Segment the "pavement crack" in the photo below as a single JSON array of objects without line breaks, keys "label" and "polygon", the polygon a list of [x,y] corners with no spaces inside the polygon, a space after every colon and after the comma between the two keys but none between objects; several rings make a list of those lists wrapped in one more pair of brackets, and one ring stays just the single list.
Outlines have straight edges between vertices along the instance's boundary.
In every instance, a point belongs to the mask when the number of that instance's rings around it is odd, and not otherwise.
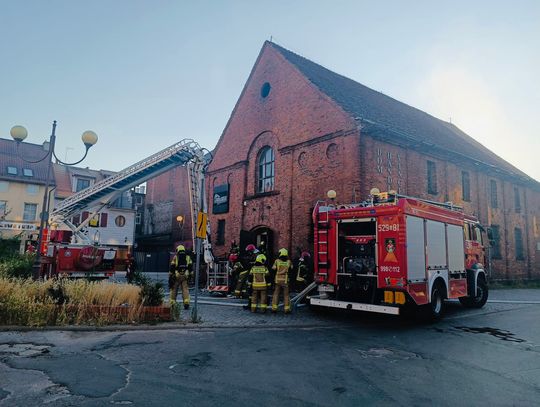
[{"label": "pavement crack", "polygon": [[91,348],[90,347],[90,351],[97,351],[106,349],[114,347],[116,342],[127,333],[122,333],[117,335],[116,335],[112,338],[98,345]]}]

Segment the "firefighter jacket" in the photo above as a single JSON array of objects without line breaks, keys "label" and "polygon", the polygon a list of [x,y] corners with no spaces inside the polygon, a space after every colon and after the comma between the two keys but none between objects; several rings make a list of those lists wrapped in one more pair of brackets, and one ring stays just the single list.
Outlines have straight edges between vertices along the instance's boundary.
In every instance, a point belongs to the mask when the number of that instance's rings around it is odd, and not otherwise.
[{"label": "firefighter jacket", "polygon": [[170,266],[170,272],[179,275],[188,275],[192,267],[192,261],[189,255],[182,253],[177,253],[172,260]]},{"label": "firefighter jacket", "polygon": [[252,282],[252,289],[267,289],[267,279],[269,272],[267,268],[263,265],[256,265],[251,268],[249,275]]},{"label": "firefighter jacket", "polygon": [[292,268],[292,264],[290,260],[286,260],[276,259],[272,268],[275,272],[275,284],[288,284],[289,278],[288,274],[290,269]]}]

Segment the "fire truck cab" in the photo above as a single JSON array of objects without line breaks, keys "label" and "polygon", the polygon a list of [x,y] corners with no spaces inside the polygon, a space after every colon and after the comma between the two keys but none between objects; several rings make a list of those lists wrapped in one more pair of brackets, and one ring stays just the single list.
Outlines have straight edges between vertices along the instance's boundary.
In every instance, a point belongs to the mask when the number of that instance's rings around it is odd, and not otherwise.
[{"label": "fire truck cab", "polygon": [[393,192],[380,192],[374,188],[369,200],[359,204],[339,205],[318,202],[313,211],[315,255],[314,275],[318,288],[318,295],[311,297],[310,303],[315,306],[349,309],[398,315],[406,308],[418,308],[435,320],[442,317],[445,307],[445,299],[457,298],[466,307],[481,307],[486,303],[488,295],[487,273],[484,269],[485,255],[482,239],[482,228],[476,219],[465,215],[461,209],[452,205],[428,201],[399,195]]}]

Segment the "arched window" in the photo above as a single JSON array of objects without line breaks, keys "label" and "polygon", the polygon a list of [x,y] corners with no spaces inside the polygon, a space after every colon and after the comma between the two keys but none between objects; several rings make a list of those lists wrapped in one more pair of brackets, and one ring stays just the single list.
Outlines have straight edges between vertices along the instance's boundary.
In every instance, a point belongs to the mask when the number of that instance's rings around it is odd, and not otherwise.
[{"label": "arched window", "polygon": [[275,161],[273,149],[267,146],[259,151],[258,162],[258,181],[257,192],[260,193],[272,191],[274,188],[274,163]]}]

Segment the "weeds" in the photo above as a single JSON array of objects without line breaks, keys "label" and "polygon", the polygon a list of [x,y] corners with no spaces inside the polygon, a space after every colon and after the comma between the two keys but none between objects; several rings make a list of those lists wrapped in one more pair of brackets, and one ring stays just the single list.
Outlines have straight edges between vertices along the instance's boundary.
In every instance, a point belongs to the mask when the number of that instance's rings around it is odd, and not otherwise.
[{"label": "weeds", "polygon": [[104,282],[90,282],[83,280],[67,280],[63,279],[43,281],[33,281],[29,279],[12,279],[0,278],[0,325],[25,325],[32,326],[78,324],[87,324],[102,325],[114,323],[122,323],[141,322],[143,314],[143,303],[141,299],[141,289],[137,286]]}]

